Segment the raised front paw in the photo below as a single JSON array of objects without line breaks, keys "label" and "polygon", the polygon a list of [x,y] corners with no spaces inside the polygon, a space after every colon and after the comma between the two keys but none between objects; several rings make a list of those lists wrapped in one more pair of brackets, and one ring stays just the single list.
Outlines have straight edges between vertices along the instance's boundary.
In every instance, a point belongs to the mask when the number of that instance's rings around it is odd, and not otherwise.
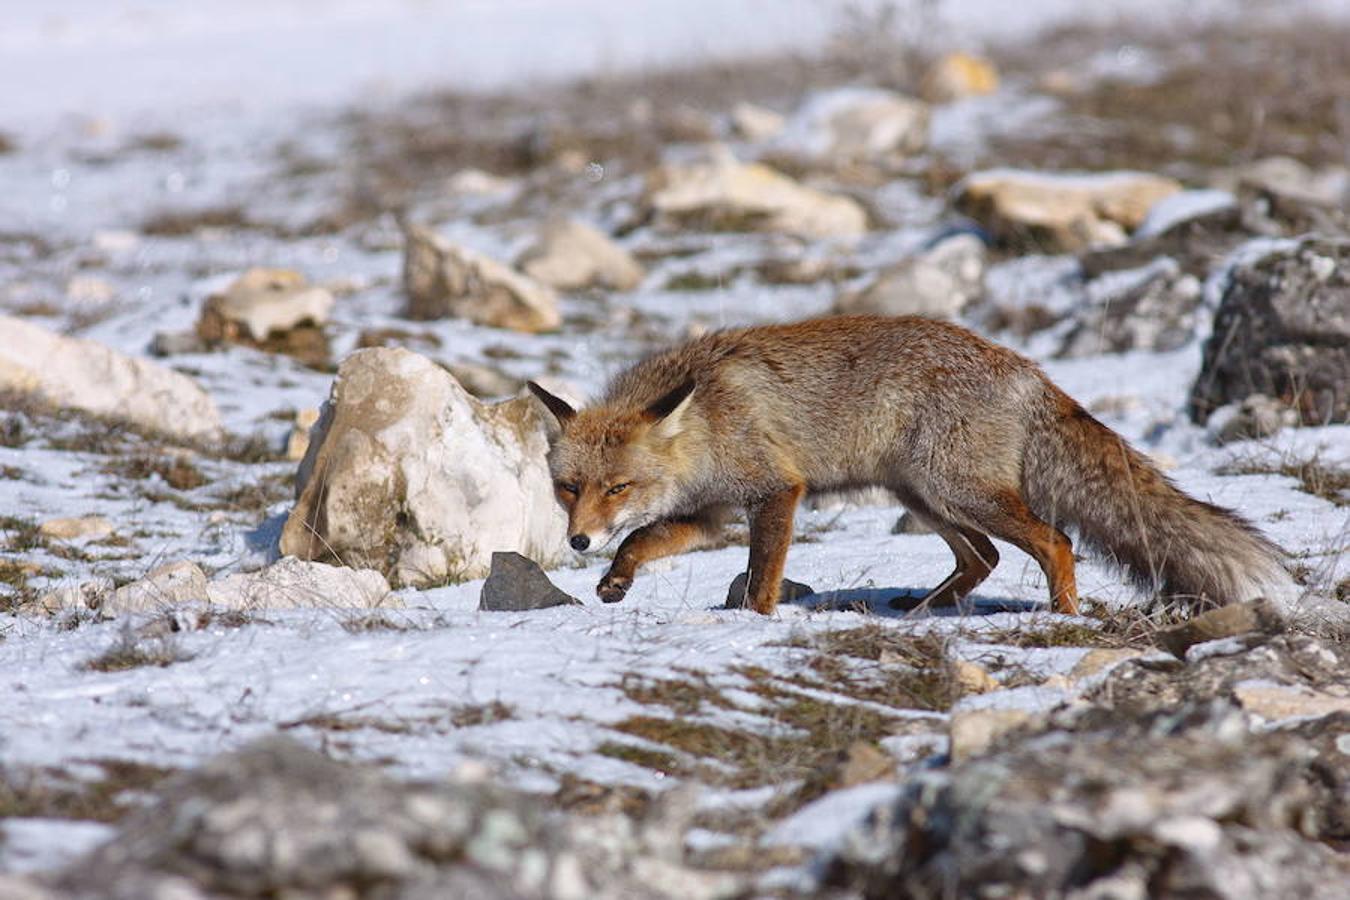
[{"label": "raised front paw", "polygon": [[606,603],[614,603],[622,600],[632,584],[632,578],[613,574],[606,574],[599,582],[596,591],[601,600]]}]

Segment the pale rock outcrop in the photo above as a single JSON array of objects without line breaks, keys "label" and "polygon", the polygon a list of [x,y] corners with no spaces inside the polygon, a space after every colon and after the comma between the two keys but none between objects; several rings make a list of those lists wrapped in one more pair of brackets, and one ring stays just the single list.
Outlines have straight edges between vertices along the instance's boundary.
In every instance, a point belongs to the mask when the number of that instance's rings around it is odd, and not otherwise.
[{"label": "pale rock outcrop", "polygon": [[232,574],[206,585],[206,595],[212,607],[250,611],[296,608],[401,608],[405,605],[400,598],[391,594],[387,580],[377,571],[336,566],[287,557],[257,572]]},{"label": "pale rock outcrop", "polygon": [[0,392],[31,398],[35,402],[128,423],[142,429],[186,440],[208,440],[220,437],[223,427],[216,406],[204,390],[188,377],[144,360],[127,356],[93,341],[62,336],[17,318],[0,315]]},{"label": "pale rock outcrop", "polygon": [[561,323],[556,296],[552,289],[484,255],[454,244],[427,228],[409,224],[405,229],[403,280],[408,302],[405,312],[412,319],[463,318],[481,325],[531,332],[555,330]]},{"label": "pale rock outcrop", "polygon": [[68,541],[73,540],[100,541],[114,534],[114,525],[103,516],[91,515],[90,516],[54,518],[42,522],[38,529],[40,535],[49,539]]},{"label": "pale rock outcrop", "polygon": [[210,582],[200,566],[186,560],[162,565],[138,580],[116,589],[110,579],[101,578],[51,591],[39,599],[38,605],[44,612],[91,611],[106,619],[135,614],[172,613],[185,607],[210,608],[250,611],[298,608],[403,608],[401,599],[391,594],[387,580],[378,572],[367,569],[357,570],[287,557],[257,572],[232,574]]},{"label": "pale rock outcrop", "polygon": [[686,164],[666,164],[648,176],[646,206],[660,221],[721,230],[780,232],[811,238],[850,238],[862,235],[867,229],[867,212],[853,199],[807,187],[766,165],[755,163],[740,163],[724,149],[715,150],[710,160]]},{"label": "pale rock outcrop", "polygon": [[1139,227],[1157,202],[1183,189],[1180,183],[1173,179],[1147,173],[1123,171],[1095,174],[1049,173],[1006,169],[981,171],[967,177],[954,188],[955,207],[979,221],[1002,240],[1027,241],[1055,250],[1074,251],[1100,246],[1124,244],[1130,232]]},{"label": "pale rock outcrop", "polygon": [[520,258],[517,266],[529,277],[558,290],[569,291],[595,287],[618,291],[628,291],[637,287],[646,275],[645,270],[633,256],[597,229],[574,219],[556,219],[547,223],[542,230],[537,243]]},{"label": "pale rock outcrop", "polygon": [[772,139],[781,133],[786,123],[786,119],[782,114],[767,108],[746,102],[740,102],[731,110],[730,123],[734,134],[741,139],[754,142]]},{"label": "pale rock outcrop", "polygon": [[923,150],[928,140],[929,108],[926,103],[891,91],[871,88],[841,88],[817,94],[809,98],[791,118],[775,144],[775,149],[789,156],[831,166],[862,162],[880,162],[907,157]]},{"label": "pale rock outcrop", "polygon": [[298,500],[282,531],[281,552],[306,559],[339,559],[349,565],[380,570],[396,585],[424,586],[486,575],[492,551],[515,550],[550,566],[559,559],[566,531],[546,466],[545,415],[532,398],[518,398],[494,405],[480,403],[433,361],[407,350],[378,348],[355,352],[343,362],[297,477]]},{"label": "pale rock outcrop", "polygon": [[871,285],[861,291],[840,297],[836,304],[837,313],[866,313],[892,316],[913,315],[934,318],[952,318],[982,295],[985,266],[984,244],[976,237],[968,234],[958,234],[943,240],[925,252],[907,258],[883,272]]},{"label": "pale rock outcrop", "polygon": [[138,580],[117,588],[109,578],[98,578],[76,585],[68,585],[45,594],[38,601],[39,608],[48,613],[68,611],[94,611],[102,618],[112,618],[131,613],[159,612],[189,603],[205,601],[207,594],[207,577],[200,567],[188,560],[160,565]]}]

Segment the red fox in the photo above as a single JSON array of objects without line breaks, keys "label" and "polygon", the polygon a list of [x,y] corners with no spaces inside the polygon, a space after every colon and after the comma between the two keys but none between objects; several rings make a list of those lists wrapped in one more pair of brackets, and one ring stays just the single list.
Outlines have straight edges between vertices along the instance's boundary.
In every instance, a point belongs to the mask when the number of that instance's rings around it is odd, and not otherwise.
[{"label": "red fox", "polygon": [[1251,598],[1268,585],[1290,585],[1279,550],[1240,515],[1183,494],[1144,457],[1051,382],[1034,362],[952,323],[911,317],[843,316],[712,333],[638,363],[617,376],[599,404],[578,411],[531,381],[530,388],[560,423],[548,460],[558,499],[569,515],[569,544],[578,551],[600,548],[619,533],[629,532],[596,589],[604,602],[621,601],[643,562],[697,547],[718,536],[730,508],[745,507],[749,524],[748,606],[766,615],[776,607],[797,504],[808,493],[882,485],[943,538],[957,559],[954,571],[923,598],[934,607],[955,604],[984,580],[999,560],[991,535],[1032,555],[1047,577],[1052,609],[1069,615],[1078,611],[1073,552],[1065,527],[1125,567],[1138,585],[1203,606]]}]

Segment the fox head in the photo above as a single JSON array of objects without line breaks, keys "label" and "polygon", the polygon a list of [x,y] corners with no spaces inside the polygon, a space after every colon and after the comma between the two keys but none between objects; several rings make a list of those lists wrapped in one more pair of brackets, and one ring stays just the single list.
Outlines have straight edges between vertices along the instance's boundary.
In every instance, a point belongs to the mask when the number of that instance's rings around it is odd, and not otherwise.
[{"label": "fox head", "polygon": [[577,551],[601,549],[616,535],[651,523],[670,513],[677,502],[682,468],[679,440],[685,429],[695,384],[689,379],[642,409],[618,409],[604,405],[579,411],[531,381],[528,386],[558,420],[560,432],[552,444],[548,460],[556,497],[567,512],[569,543]]}]

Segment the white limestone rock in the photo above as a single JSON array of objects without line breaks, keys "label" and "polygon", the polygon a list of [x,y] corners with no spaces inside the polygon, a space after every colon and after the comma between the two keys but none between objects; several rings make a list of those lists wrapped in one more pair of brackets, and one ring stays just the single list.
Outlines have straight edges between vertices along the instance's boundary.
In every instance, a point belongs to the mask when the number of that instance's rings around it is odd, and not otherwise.
[{"label": "white limestone rock", "polygon": [[357,351],[343,362],[297,477],[298,500],[282,531],[281,552],[304,559],[332,559],[385,573],[395,585],[430,586],[454,579],[486,576],[493,551],[513,550],[547,565],[557,563],[564,547],[565,519],[556,502],[546,464],[546,415],[532,398],[522,397],[491,406],[474,399],[450,374],[429,359],[406,350],[379,348]]}]

